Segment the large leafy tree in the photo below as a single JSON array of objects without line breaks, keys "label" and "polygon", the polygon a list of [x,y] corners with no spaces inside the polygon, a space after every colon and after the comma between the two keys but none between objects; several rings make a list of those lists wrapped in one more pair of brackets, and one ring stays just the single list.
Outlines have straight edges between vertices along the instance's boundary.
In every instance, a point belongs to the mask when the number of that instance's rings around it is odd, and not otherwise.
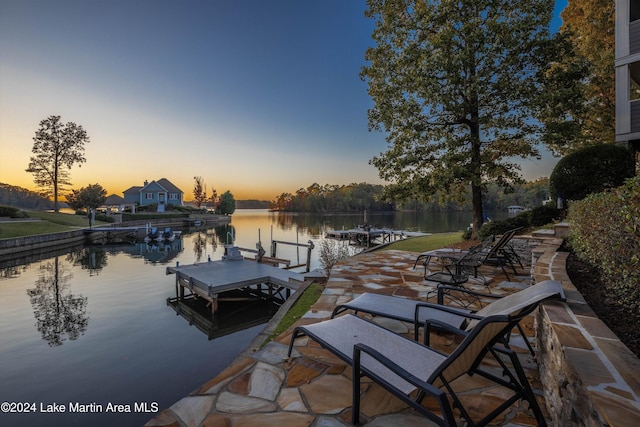
[{"label": "large leafy tree", "polygon": [[545,48],[539,50],[538,60],[540,65],[538,74],[539,80],[543,88],[538,99],[539,103],[536,112],[536,117],[544,126],[544,130],[541,140],[554,154],[565,154],[582,145],[585,132],[588,108],[586,87],[584,83],[589,75],[590,66],[588,61],[578,53],[568,32],[558,32]]},{"label": "large leafy tree", "polygon": [[59,116],[51,116],[41,121],[33,139],[32,156],[26,171],[34,174],[34,182],[45,190],[48,196],[53,196],[55,212],[59,211],[58,200],[59,194],[65,186],[70,184],[69,171],[75,163],[81,164],[87,161],[84,156],[84,144],[89,142],[89,138],[85,130],[79,125],[72,122],[62,123]]},{"label": "large leafy tree", "polygon": [[[582,110],[577,112],[576,118],[581,120],[581,133],[572,146],[575,149],[586,146],[615,142],[615,72],[614,68],[615,56],[615,2],[610,0],[569,0],[567,6],[562,13],[563,24],[560,29],[560,33],[566,36],[573,46],[578,55],[588,63],[588,70],[586,78],[572,82],[584,90],[585,102]],[[560,57],[560,62],[572,61],[570,56]]]},{"label": "large leafy tree", "polygon": [[73,190],[66,197],[68,205],[73,209],[79,209],[86,208],[90,214],[90,210],[94,210],[103,205],[106,199],[107,191],[99,184],[89,184],[89,185],[78,190]]},{"label": "large leafy tree", "polygon": [[234,213],[236,208],[235,203],[235,199],[232,193],[228,190],[223,193],[220,197],[218,208],[220,214],[225,215],[230,215]]},{"label": "large leafy tree", "polygon": [[478,230],[483,222],[482,192],[488,182],[496,182],[505,187],[521,181],[516,157],[539,156],[535,144],[539,126],[531,119],[533,101],[538,92],[536,52],[549,40],[548,28],[553,6],[553,0],[462,0],[458,1],[410,0],[369,0],[367,15],[376,21],[373,37],[375,46],[367,50],[366,55],[369,65],[364,67],[361,76],[369,83],[368,91],[375,104],[369,112],[369,128],[386,132],[390,148],[371,160],[382,178],[390,182],[387,194],[404,198],[423,198],[438,191],[450,197],[459,198],[470,188],[472,195],[474,230]]}]

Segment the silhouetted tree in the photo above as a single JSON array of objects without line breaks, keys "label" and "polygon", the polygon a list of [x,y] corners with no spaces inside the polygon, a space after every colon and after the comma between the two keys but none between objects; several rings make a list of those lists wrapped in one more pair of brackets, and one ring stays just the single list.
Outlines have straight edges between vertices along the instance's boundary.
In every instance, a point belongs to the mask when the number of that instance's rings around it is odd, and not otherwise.
[{"label": "silhouetted tree", "polygon": [[194,188],[193,190],[194,202],[197,208],[200,208],[207,200],[207,194],[206,184],[201,176],[194,176]]},{"label": "silhouetted tree", "polygon": [[32,149],[33,155],[26,170],[34,175],[34,181],[37,185],[46,189],[48,195],[52,195],[54,202],[54,211],[59,211],[58,201],[59,193],[65,186],[70,184],[69,177],[69,171],[75,163],[81,164],[87,161],[84,156],[84,144],[89,142],[89,138],[85,130],[80,126],[72,122],[62,123],[59,116],[52,116],[40,122],[40,127],[36,132]]}]

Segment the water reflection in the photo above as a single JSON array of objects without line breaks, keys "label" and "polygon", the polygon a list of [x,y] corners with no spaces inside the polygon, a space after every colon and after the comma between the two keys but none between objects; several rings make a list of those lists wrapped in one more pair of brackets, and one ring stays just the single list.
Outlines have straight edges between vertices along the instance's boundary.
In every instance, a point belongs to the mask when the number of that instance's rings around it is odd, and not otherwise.
[{"label": "water reflection", "polygon": [[73,276],[65,263],[61,263],[57,255],[50,261],[40,267],[40,274],[32,289],[27,290],[36,320],[36,328],[41,334],[43,339],[52,347],[61,346],[66,339],[75,340],[85,333],[88,324],[87,305],[88,298],[81,295],[73,295],[69,288],[69,282]]},{"label": "water reflection", "polygon": [[138,256],[143,258],[145,263],[155,264],[159,263],[163,264],[171,261],[177,257],[183,250],[183,240],[181,236],[170,242],[157,242],[153,241],[148,243],[142,242],[137,244],[133,251],[123,250],[133,256]]},{"label": "water reflection", "polygon": [[74,265],[80,266],[84,270],[88,270],[90,276],[99,274],[102,269],[107,266],[108,257],[106,252],[103,247],[87,246],[78,251],[70,252],[67,256],[67,260],[71,262]]},{"label": "water reflection", "polygon": [[278,309],[279,305],[273,302],[263,300],[241,301],[228,301],[220,302],[217,311],[213,314],[207,305],[207,301],[191,296],[181,300],[177,297],[167,299],[167,305],[186,320],[190,326],[194,326],[208,337],[208,341],[256,326],[266,324]]}]

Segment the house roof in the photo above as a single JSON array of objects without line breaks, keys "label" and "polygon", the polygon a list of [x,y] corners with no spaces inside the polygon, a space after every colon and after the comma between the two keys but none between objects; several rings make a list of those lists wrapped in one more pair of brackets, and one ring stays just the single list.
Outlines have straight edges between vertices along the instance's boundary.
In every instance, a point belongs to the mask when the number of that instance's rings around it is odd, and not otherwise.
[{"label": "house roof", "polygon": [[167,179],[165,178],[162,178],[156,182],[168,191],[168,192],[175,193],[183,193],[182,191]]},{"label": "house roof", "polygon": [[115,194],[112,194],[105,199],[104,205],[111,206],[124,204],[125,202],[124,198],[121,197]]},{"label": "house roof", "polygon": [[139,193],[149,186],[155,183],[160,186],[165,190],[170,193],[182,193],[184,192],[177,187],[166,178],[161,178],[160,180],[148,182],[143,186],[133,186],[123,192],[123,194],[134,193]]},{"label": "house roof", "polygon": [[123,194],[132,193],[139,193],[140,191],[143,187],[141,186],[133,186],[123,192]]}]

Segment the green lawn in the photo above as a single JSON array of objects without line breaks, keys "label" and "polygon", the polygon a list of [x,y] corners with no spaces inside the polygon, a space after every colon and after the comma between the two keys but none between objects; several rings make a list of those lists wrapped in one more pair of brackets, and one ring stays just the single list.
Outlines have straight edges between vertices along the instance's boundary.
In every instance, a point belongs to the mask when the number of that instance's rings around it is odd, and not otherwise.
[{"label": "green lawn", "polygon": [[455,232],[451,233],[438,233],[426,236],[404,239],[390,244],[382,248],[381,250],[397,250],[417,252],[423,252],[438,249],[449,246],[453,244],[462,242],[462,238],[463,232]]},{"label": "green lawn", "polygon": [[[35,211],[26,211],[29,217],[33,219],[39,219],[42,221],[26,222],[10,222],[0,223],[0,238],[11,238],[42,234],[68,231],[89,226],[87,217],[70,214]],[[95,226],[109,224],[105,222],[96,221]]]}]

